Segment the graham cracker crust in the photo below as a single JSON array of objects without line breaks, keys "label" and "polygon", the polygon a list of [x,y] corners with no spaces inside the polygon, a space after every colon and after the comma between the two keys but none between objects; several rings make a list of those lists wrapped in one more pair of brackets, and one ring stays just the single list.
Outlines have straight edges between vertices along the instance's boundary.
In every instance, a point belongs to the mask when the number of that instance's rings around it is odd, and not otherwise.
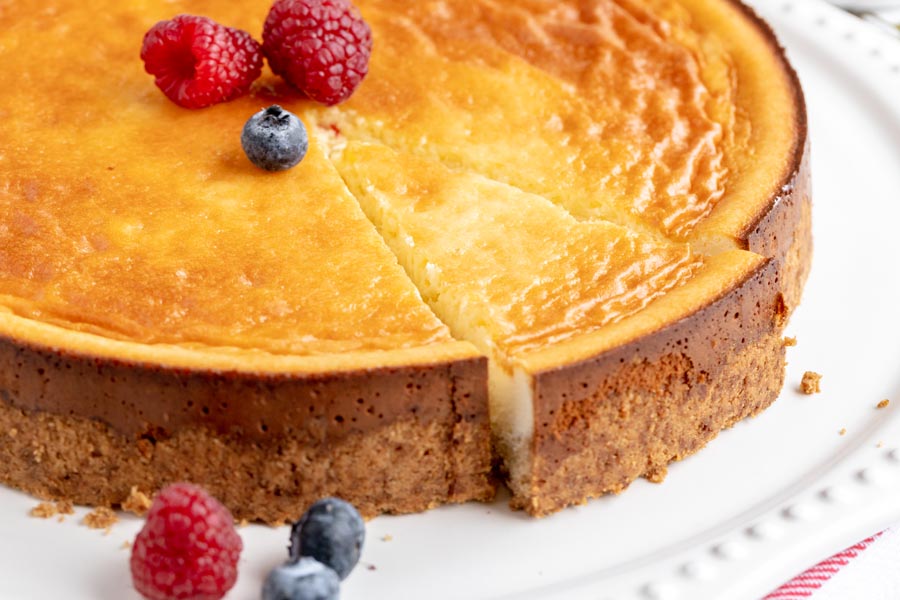
[{"label": "graham cracker crust", "polygon": [[351,435],[331,445],[312,444],[286,438],[258,441],[218,434],[199,427],[184,429],[163,440],[130,439],[100,422],[76,416],[63,416],[42,412],[31,415],[0,400],[0,482],[49,500],[71,500],[78,504],[115,507],[128,506],[133,486],[152,491],[175,481],[189,480],[200,484],[230,508],[236,519],[256,520],[275,524],[297,519],[316,500],[333,494],[354,504],[366,518],[383,513],[405,513],[422,511],[443,503],[493,499],[494,487],[486,462],[470,446],[485,443],[486,430],[479,423],[445,422],[424,425],[409,417],[374,431]]},{"label": "graham cracker crust", "polygon": [[639,476],[659,483],[666,477],[668,464],[700,450],[722,430],[765,409],[778,397],[784,376],[784,350],[779,333],[772,333],[728,357],[719,376],[714,376],[694,363],[685,354],[672,353],[653,364],[641,359],[625,365],[601,388],[585,400],[565,402],[553,425],[556,435],[563,437],[570,452],[558,462],[545,454],[535,457],[536,478],[528,496],[518,494],[514,500],[515,506],[537,516],[549,514],[567,505],[582,504],[590,498],[623,491]]}]

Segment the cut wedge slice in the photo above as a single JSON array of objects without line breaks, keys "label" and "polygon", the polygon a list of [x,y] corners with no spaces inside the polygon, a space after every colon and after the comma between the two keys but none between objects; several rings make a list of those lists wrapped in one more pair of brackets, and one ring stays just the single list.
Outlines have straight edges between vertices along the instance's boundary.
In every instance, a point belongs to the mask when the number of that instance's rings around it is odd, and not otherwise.
[{"label": "cut wedge slice", "polygon": [[[450,170],[438,162],[403,154],[377,144],[350,143],[332,156],[338,170],[436,313],[448,324],[456,337],[470,341],[490,357],[491,415],[494,439],[508,469],[515,502],[540,513],[572,501],[571,497],[546,498],[548,479],[568,474],[565,468],[540,470],[547,462],[543,436],[535,436],[537,420],[550,428],[547,405],[561,411],[569,394],[546,393],[542,374],[575,366],[613,348],[627,346],[628,337],[652,333],[662,323],[676,323],[741,284],[766,262],[762,257],[736,250],[714,258],[711,269],[685,245],[657,243],[641,235],[604,221],[579,221],[548,200],[468,172]],[[647,468],[610,480],[624,465],[603,463],[578,471],[583,480],[567,493],[590,495],[620,488]],[[567,442],[583,443],[582,453],[613,452],[629,462],[642,455],[645,468],[665,440],[655,440],[649,431],[643,446],[597,444],[570,431]],[[697,441],[676,439],[676,454]],[[634,457],[621,454],[633,449]]]},{"label": "cut wedge slice", "polygon": [[342,177],[427,300],[458,337],[472,340],[506,369],[521,356],[602,327],[633,314],[670,289],[684,283],[702,261],[684,244],[661,244],[607,221],[578,221],[567,212],[544,198],[470,172],[451,170],[436,161],[397,152],[379,144],[353,142],[333,157]]}]

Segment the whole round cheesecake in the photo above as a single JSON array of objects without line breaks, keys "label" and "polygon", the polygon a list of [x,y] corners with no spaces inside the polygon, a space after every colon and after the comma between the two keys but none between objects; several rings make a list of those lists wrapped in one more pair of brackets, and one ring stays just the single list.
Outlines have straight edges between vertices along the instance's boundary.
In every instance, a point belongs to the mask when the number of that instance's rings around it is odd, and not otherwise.
[{"label": "whole round cheesecake", "polygon": [[[811,253],[809,180],[805,112],[798,82],[767,25],[732,0],[525,1],[463,0],[361,0],[356,4],[372,29],[374,47],[367,76],[349,100],[331,108],[316,104],[266,70],[247,96],[202,110],[180,109],[154,87],[139,58],[141,37],[155,22],[189,12],[258,34],[270,3],[150,0],[130,4],[52,0],[0,6],[0,333],[0,481],[40,496],[108,506],[123,503],[134,487],[149,493],[179,479],[202,483],[241,519],[292,520],[320,496],[343,496],[367,514],[420,511],[441,503],[491,499],[497,473],[512,489],[514,505],[539,516],[624,487],[640,476],[660,481],[669,462],[698,450],[721,430],[769,405],[781,390],[785,363],[781,332],[803,289]],[[299,116],[310,132],[309,152],[299,166],[279,174],[256,169],[243,154],[239,136],[248,117],[273,103]]]}]

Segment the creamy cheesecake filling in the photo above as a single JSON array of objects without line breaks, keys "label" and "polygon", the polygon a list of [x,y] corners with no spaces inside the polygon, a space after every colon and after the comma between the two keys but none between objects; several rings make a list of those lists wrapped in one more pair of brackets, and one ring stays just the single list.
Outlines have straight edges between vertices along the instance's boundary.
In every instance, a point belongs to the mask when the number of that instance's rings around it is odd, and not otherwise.
[{"label": "creamy cheesecake filling", "polygon": [[455,337],[471,342],[491,360],[491,416],[497,445],[506,462],[514,486],[526,476],[533,421],[531,374],[520,362],[527,355],[575,337],[588,334],[637,313],[653,301],[689,280],[703,262],[686,245],[661,245],[614,224],[599,221],[581,222],[548,200],[466,171],[452,171],[438,162],[400,153],[378,144],[352,142],[338,147],[331,157],[348,186],[433,310],[449,327]]},{"label": "creamy cheesecake filling", "polygon": [[489,360],[489,390],[491,427],[494,447],[501,458],[506,471],[508,484],[514,492],[528,494],[532,470],[533,440],[535,426],[534,421],[534,400],[532,376],[519,366],[510,372],[498,366],[497,360]]}]

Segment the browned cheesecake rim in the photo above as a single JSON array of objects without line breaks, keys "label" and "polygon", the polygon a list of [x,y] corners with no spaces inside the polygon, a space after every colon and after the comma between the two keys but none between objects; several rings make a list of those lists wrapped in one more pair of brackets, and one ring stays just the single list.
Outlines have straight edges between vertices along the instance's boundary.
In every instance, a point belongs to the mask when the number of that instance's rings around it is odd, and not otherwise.
[{"label": "browned cheesecake rim", "polygon": [[[10,341],[20,344],[23,348],[51,352],[63,349],[72,355],[91,360],[131,364],[136,368],[169,368],[177,370],[188,369],[213,372],[231,371],[260,375],[282,374],[294,376],[413,365],[425,365],[480,356],[473,346],[467,342],[456,340],[389,350],[371,350],[326,354],[277,354],[263,350],[201,345],[149,344],[107,338],[92,333],[77,331],[51,324],[22,317],[0,313],[0,341]],[[55,343],[56,336],[65,336],[67,342],[76,341],[63,347]]]},{"label": "browned cheesecake rim", "polygon": [[482,410],[487,391],[487,358],[478,355],[439,362],[401,365],[345,371],[324,371],[316,373],[250,372],[233,370],[189,369],[89,356],[58,348],[41,348],[0,336],[0,401],[24,410],[96,418],[129,435],[167,435],[186,427],[208,427],[224,433],[233,432],[255,440],[307,430],[320,432],[324,440],[342,437],[348,432],[375,429],[406,415],[427,422],[432,414],[448,408],[431,405],[430,398],[445,398],[453,404],[452,409],[467,413],[474,409]]},{"label": "browned cheesecake rim", "polygon": [[[641,327],[640,322],[653,316],[658,311],[666,311],[674,296],[696,284],[698,276],[711,281],[723,273],[712,271],[695,277],[683,286],[671,291],[665,296],[648,305],[644,310],[620,322],[609,325],[602,330],[580,336],[524,357],[521,362],[529,367],[528,372],[537,378],[543,373],[563,369],[596,359],[623,347],[659,336],[665,337],[668,330],[692,318],[709,306],[718,302],[741,289],[745,283],[766,267],[772,259],[752,254],[746,257],[746,262],[755,261],[755,265],[746,269],[726,287],[693,303],[685,310],[676,310],[675,319],[657,321],[654,325]],[[719,263],[724,253],[708,259],[713,263]],[[556,360],[559,356],[569,354],[570,359],[564,362]],[[731,253],[744,253],[734,249]]]},{"label": "browned cheesecake rim", "polygon": [[[774,58],[790,96],[792,113],[791,122],[783,125],[793,130],[793,140],[781,175],[765,197],[765,201],[759,203],[756,212],[749,215],[731,231],[726,231],[725,235],[732,238],[737,247],[745,250],[750,249],[749,239],[765,220],[767,216],[773,213],[786,195],[791,193],[794,182],[808,158],[808,117],[804,93],[797,73],[787,57],[785,49],[781,44],[771,25],[752,8],[740,0],[727,0],[726,4],[739,14],[758,36],[759,40],[767,46],[769,51],[768,55]],[[717,221],[717,217],[728,204],[728,199],[724,198],[714,207],[712,211],[687,238],[692,243],[710,235],[714,237],[722,234],[709,227]],[[770,258],[782,259],[780,257],[766,256]]]},{"label": "browned cheesecake rim", "polygon": [[790,91],[793,97],[795,140],[790,156],[790,160],[778,185],[771,195],[769,203],[761,207],[756,216],[748,222],[740,233],[740,238],[746,250],[747,239],[763,220],[783,199],[784,195],[792,190],[797,177],[805,160],[808,160],[809,149],[808,142],[808,116],[804,92],[797,72],[787,57],[785,49],[781,44],[770,24],[766,21],[753,9],[739,0],[728,0],[734,5],[756,26],[780,63],[787,78]]}]

